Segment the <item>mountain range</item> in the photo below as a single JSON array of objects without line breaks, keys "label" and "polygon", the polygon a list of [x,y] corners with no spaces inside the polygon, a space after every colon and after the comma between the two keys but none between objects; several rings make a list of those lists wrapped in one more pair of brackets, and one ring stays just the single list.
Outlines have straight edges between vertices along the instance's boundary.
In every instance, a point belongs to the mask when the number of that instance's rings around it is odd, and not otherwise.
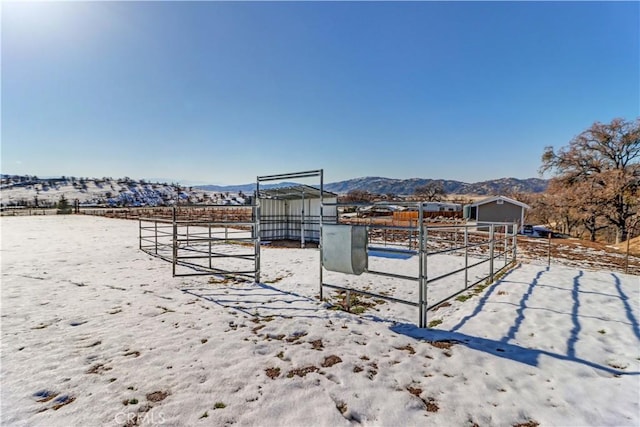
[{"label": "mountain range", "polygon": [[[416,188],[434,183],[441,186],[446,194],[488,195],[501,194],[512,192],[539,193],[546,191],[548,180],[536,178],[521,179],[513,178],[504,178],[473,183],[467,183],[459,181],[451,180],[416,178],[406,179],[397,179],[381,177],[363,177],[325,184],[323,189],[340,194],[345,194],[353,190],[360,190],[378,194],[385,194],[408,195],[414,194]],[[210,185],[198,186],[194,187],[202,190],[224,192],[253,192],[255,188],[255,183],[250,184],[222,186]],[[294,184],[292,183],[284,183],[279,186]]]}]

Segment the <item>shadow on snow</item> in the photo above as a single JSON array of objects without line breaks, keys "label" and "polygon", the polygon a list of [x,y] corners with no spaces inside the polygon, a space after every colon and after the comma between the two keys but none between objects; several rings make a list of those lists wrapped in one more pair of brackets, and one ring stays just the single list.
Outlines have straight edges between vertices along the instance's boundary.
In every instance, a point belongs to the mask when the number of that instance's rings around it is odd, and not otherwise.
[{"label": "shadow on snow", "polygon": [[[514,323],[509,329],[506,335],[499,340],[490,339],[473,336],[458,332],[462,326],[482,312],[491,296],[499,285],[505,282],[504,278],[491,286],[484,294],[471,314],[465,317],[449,331],[429,329],[421,329],[412,324],[400,323],[389,327],[393,331],[417,339],[432,341],[453,341],[472,349],[533,366],[538,366],[540,356],[546,356],[557,359],[581,364],[614,375],[640,375],[640,372],[627,372],[587,360],[576,355],[576,347],[582,327],[580,321],[580,293],[594,293],[580,290],[580,281],[585,272],[581,271],[573,278],[573,285],[571,289],[572,308],[571,315],[572,328],[567,343],[567,353],[563,354],[539,349],[526,348],[509,342],[514,339],[525,318],[525,311],[529,308],[527,302],[537,286],[546,286],[538,283],[544,272],[550,271],[548,267],[544,270],[539,271],[531,282],[522,296],[516,312]],[[612,274],[619,296],[608,294],[621,300],[635,336],[640,339],[640,327],[629,303],[629,299],[622,289],[621,280],[616,274]]]}]

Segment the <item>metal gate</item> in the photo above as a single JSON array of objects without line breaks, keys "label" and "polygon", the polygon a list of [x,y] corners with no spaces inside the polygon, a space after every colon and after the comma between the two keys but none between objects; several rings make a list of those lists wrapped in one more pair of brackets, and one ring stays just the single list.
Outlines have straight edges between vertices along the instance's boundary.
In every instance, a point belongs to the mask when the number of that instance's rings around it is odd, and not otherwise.
[{"label": "metal gate", "polygon": [[[240,206],[232,205],[203,205],[184,207],[176,207],[159,210],[154,217],[139,217],[139,235],[140,249],[148,254],[159,257],[172,263],[172,276],[185,276],[218,274],[245,277],[259,282],[260,278],[259,260],[260,252],[258,229],[259,219],[257,213],[257,204]],[[220,267],[219,261],[224,259],[224,268]]]}]

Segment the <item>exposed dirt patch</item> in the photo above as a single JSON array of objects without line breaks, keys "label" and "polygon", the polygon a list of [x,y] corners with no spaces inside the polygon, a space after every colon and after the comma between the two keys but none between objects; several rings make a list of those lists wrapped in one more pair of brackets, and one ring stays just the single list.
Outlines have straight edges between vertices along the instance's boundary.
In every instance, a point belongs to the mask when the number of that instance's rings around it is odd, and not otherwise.
[{"label": "exposed dirt patch", "polygon": [[165,399],[169,394],[169,392],[163,391],[154,391],[156,392],[148,393],[146,396],[147,400],[151,402],[159,402]]},{"label": "exposed dirt patch", "polygon": [[449,349],[454,345],[458,343],[457,341],[451,340],[443,340],[439,341],[428,341],[429,344],[437,348],[444,349]]},{"label": "exposed dirt patch", "polygon": [[42,390],[36,393],[33,395],[39,399],[35,400],[40,403],[45,403],[53,399],[59,395],[59,393],[53,392],[46,390]]},{"label": "exposed dirt patch", "polygon": [[310,341],[310,345],[311,344],[313,349],[316,350],[322,350],[323,348],[323,344],[321,339],[317,339],[319,340]]},{"label": "exposed dirt patch", "polygon": [[522,423],[514,424],[513,427],[535,427],[539,426],[539,424],[538,422],[533,420],[530,420],[525,423]]},{"label": "exposed dirt patch", "polygon": [[402,347],[394,347],[395,349],[400,350],[404,350],[409,352],[409,354],[415,354],[415,350],[413,348],[410,344],[408,344]]},{"label": "exposed dirt patch", "polygon": [[303,377],[307,375],[309,373],[316,372],[320,369],[315,366],[311,365],[303,368],[297,368],[292,370],[288,372],[287,377],[291,378],[295,376]]},{"label": "exposed dirt patch", "polygon": [[108,371],[112,369],[111,367],[108,367],[102,364],[97,364],[92,366],[85,372],[88,374],[100,374],[104,372]]},{"label": "exposed dirt patch", "polygon": [[[621,244],[625,250],[621,251],[612,245],[575,239],[551,239],[549,247],[549,239],[538,239],[518,237],[518,248],[522,257],[527,259],[546,260],[550,248],[551,261],[577,267],[597,269],[609,269],[619,271],[624,271],[626,263],[624,253],[626,249],[626,243]],[[629,274],[640,274],[640,257],[631,255],[629,261]]]},{"label": "exposed dirt patch", "polygon": [[[301,248],[301,240],[273,240],[268,245],[269,247],[278,248]],[[318,248],[318,242],[305,242],[305,248]]]},{"label": "exposed dirt patch", "polygon": [[73,402],[76,398],[72,396],[65,395],[59,397],[55,399],[56,404],[52,406],[52,409],[57,410]]},{"label": "exposed dirt patch", "polygon": [[434,398],[429,397],[426,401],[423,400],[426,406],[427,413],[428,412],[438,412],[439,408]]},{"label": "exposed dirt patch", "polygon": [[299,333],[295,333],[288,337],[286,339],[287,342],[292,343],[307,335],[307,333],[305,332],[297,332]]},{"label": "exposed dirt patch", "polygon": [[407,386],[407,391],[408,391],[413,395],[417,397],[420,397],[421,392],[422,394],[422,389],[418,388],[410,387],[412,386]]},{"label": "exposed dirt patch", "polygon": [[442,308],[449,307],[452,305],[451,303],[447,302],[443,302],[443,303],[433,308],[431,311],[434,312]]},{"label": "exposed dirt patch", "polygon": [[281,372],[279,367],[274,367],[276,368],[271,367],[273,368],[269,368],[265,369],[266,374],[269,378],[274,379],[278,377],[279,377]]},{"label": "exposed dirt patch", "polygon": [[338,363],[339,363],[343,362],[341,358],[335,355],[332,355],[325,357],[324,361],[321,364],[322,367],[330,367]]}]

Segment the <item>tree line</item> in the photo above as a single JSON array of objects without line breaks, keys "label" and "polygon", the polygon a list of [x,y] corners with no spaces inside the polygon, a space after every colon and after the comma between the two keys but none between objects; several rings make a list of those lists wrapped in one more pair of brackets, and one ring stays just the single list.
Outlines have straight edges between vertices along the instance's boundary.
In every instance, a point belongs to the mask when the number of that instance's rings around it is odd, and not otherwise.
[{"label": "tree line", "polygon": [[557,149],[545,147],[541,160],[540,175],[551,175],[547,192],[540,194],[522,194],[513,196],[532,206],[527,221],[548,225],[565,234],[594,241],[600,238],[618,243],[638,234],[640,226],[638,212],[640,201],[640,118],[633,121],[617,118],[608,123],[596,122],[571,140],[567,146]]}]

